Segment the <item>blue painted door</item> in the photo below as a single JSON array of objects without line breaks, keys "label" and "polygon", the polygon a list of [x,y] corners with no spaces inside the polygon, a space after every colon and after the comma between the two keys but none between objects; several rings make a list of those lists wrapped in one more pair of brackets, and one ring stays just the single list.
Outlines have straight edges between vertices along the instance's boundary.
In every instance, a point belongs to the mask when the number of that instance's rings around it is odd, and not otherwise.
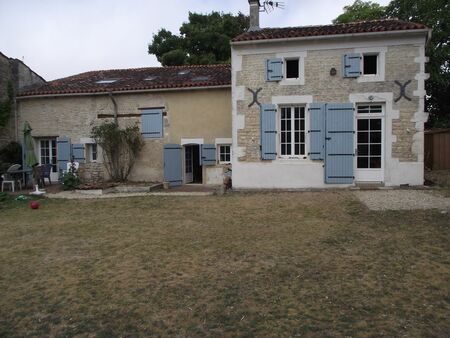
[{"label": "blue painted door", "polygon": [[327,104],[326,107],[325,160],[325,182],[335,184],[349,184],[353,183],[354,177],[354,170],[353,166],[354,162],[354,109],[353,104],[347,103],[337,103],[335,104]]},{"label": "blue painted door", "polygon": [[171,186],[179,186],[183,184],[182,177],[182,147],[177,144],[165,144],[164,147],[164,181],[169,182]]}]

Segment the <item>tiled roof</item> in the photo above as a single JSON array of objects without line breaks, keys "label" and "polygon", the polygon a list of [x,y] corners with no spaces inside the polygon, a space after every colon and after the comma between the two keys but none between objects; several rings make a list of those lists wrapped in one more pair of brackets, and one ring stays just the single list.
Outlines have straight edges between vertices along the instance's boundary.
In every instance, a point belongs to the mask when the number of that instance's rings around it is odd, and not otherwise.
[{"label": "tiled roof", "polygon": [[332,35],[365,33],[378,32],[398,31],[409,30],[426,29],[427,27],[422,24],[402,21],[397,19],[386,19],[384,20],[363,21],[344,24],[340,24],[316,26],[290,27],[282,28],[265,28],[255,31],[248,31],[232,39],[232,42],[236,42],[258,40],[279,39],[305,37],[310,37]]},{"label": "tiled roof", "polygon": [[54,95],[84,93],[114,92],[147,90],[168,89],[199,87],[229,86],[231,83],[231,66],[222,64],[220,65],[198,65],[144,68],[92,71],[56,80],[50,81],[43,85],[24,88],[19,94],[19,96]]}]

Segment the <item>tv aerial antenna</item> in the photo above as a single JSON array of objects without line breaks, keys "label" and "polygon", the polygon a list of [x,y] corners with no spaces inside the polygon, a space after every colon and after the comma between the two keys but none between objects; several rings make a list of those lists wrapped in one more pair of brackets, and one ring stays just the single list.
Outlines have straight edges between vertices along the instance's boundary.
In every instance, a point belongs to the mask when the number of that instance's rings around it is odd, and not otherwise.
[{"label": "tv aerial antenna", "polygon": [[267,0],[263,0],[265,1],[260,1],[260,12],[264,12],[269,13],[273,11],[277,8],[281,9],[285,9],[284,2]]}]

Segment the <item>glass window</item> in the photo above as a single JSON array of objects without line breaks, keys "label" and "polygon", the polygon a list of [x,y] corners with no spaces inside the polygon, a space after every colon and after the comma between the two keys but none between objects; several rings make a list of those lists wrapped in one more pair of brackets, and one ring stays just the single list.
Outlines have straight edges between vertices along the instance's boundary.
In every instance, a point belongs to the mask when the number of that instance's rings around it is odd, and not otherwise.
[{"label": "glass window", "polygon": [[280,111],[280,152],[281,156],[298,156],[305,155],[305,107],[282,107]]},{"label": "glass window", "polygon": [[381,169],[383,152],[382,147],[382,117],[379,116],[382,114],[382,106],[377,104],[368,104],[364,105],[358,105],[357,110],[358,115],[357,124],[357,168],[364,169]]},{"label": "glass window", "polygon": [[378,55],[370,54],[366,55],[363,55],[363,74],[366,75],[376,75],[377,73],[377,67],[378,59]]},{"label": "glass window", "polygon": [[219,163],[230,163],[231,161],[231,145],[219,145]]},{"label": "glass window", "polygon": [[52,164],[52,170],[53,172],[57,172],[57,154],[56,139],[41,139],[40,142],[40,164]]},{"label": "glass window", "polygon": [[295,79],[299,78],[299,59],[287,59],[286,61],[285,59],[286,69],[286,78],[291,79]]}]

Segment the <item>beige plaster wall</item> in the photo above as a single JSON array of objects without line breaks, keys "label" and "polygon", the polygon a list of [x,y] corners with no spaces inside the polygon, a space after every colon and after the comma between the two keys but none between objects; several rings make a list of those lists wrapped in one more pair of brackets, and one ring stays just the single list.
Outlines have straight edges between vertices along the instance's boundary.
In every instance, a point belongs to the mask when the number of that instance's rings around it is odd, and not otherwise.
[{"label": "beige plaster wall", "polygon": [[[128,114],[140,114],[141,109],[159,107],[163,107],[166,114],[164,118],[164,137],[160,139],[145,139],[145,145],[130,175],[129,179],[133,181],[163,181],[163,145],[169,143],[180,144],[182,138],[203,138],[205,143],[210,143],[214,144],[215,138],[231,138],[231,92],[230,88],[186,90],[160,92],[146,92],[129,94],[116,93],[114,97],[117,103],[120,126],[140,124],[140,116],[120,116]],[[67,96],[36,98],[21,98],[18,103],[19,127],[25,120],[29,122],[33,129],[32,134],[34,138],[65,136],[71,138],[71,143],[79,143],[81,138],[88,138],[93,126],[98,125],[105,121],[111,121],[112,117],[98,118],[102,114],[110,115],[114,113],[114,107],[110,98],[106,95],[84,95],[82,96]]]}]

